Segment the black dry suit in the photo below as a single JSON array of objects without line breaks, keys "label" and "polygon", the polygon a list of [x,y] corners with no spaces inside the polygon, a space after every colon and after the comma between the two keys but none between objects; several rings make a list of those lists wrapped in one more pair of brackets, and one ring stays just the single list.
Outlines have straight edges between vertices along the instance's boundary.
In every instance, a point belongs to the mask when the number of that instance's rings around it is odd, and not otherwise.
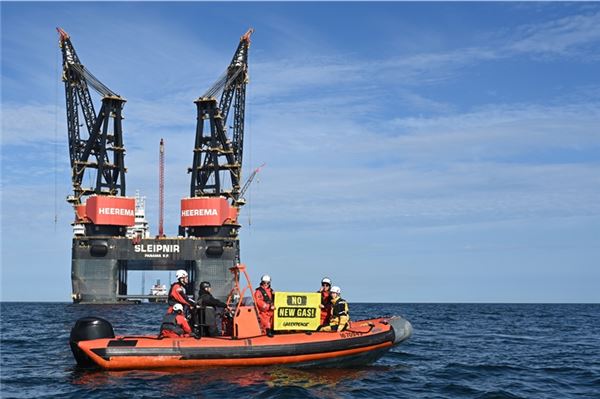
[{"label": "black dry suit", "polygon": [[198,303],[201,306],[207,306],[220,307],[225,308],[227,305],[223,302],[215,298],[214,297],[211,293],[206,290],[201,290],[200,295],[200,299]]},{"label": "black dry suit", "polygon": [[198,304],[200,307],[200,311],[198,315],[201,328],[201,335],[206,336],[214,336],[218,335],[217,320],[215,309],[218,307],[223,308],[227,307],[227,304],[217,299],[207,290],[203,289],[200,293]]}]

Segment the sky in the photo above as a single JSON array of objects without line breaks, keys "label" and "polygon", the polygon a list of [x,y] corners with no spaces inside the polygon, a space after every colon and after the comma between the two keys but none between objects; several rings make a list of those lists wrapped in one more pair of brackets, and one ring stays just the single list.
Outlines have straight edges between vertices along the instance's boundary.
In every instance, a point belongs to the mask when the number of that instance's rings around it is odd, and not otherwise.
[{"label": "sky", "polygon": [[250,77],[247,93],[244,180],[258,164],[267,163],[247,193],[248,205],[242,209],[241,255],[255,283],[263,273],[271,274],[275,291],[315,291],[324,275],[331,277],[348,302],[600,302],[600,2],[332,3],[201,3],[197,2],[29,3],[1,2],[1,18],[1,301],[70,301],[70,265],[73,211],[65,199],[71,192],[65,104],[57,26],[67,31],[82,62],[104,84],[127,99],[123,122],[128,195],[146,195],[146,209],[153,235],[158,231],[158,142],[166,139],[165,230],[168,236],[178,232],[180,198],[188,196],[196,118],[195,101],[225,69],[246,29],[255,28],[249,55]]}]

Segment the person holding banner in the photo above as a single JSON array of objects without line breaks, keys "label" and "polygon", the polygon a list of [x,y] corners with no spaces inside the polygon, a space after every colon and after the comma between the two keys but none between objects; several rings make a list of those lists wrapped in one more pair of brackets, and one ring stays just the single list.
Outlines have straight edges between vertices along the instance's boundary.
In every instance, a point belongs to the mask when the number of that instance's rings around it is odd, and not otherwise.
[{"label": "person holding banner", "polygon": [[321,294],[321,304],[319,305],[321,310],[320,325],[325,325],[329,324],[330,317],[332,304],[331,303],[331,295],[330,289],[331,285],[331,281],[328,277],[324,277],[321,282],[321,287],[318,292]]},{"label": "person holding banner", "polygon": [[331,293],[331,301],[332,305],[331,314],[331,318],[329,324],[324,326],[320,326],[316,331],[333,332],[342,331],[346,329],[350,320],[348,303],[340,297],[341,289],[337,286],[333,286],[330,291]]},{"label": "person holding banner", "polygon": [[275,306],[274,305],[274,293],[271,287],[271,279],[269,275],[262,275],[260,286],[255,290],[254,299],[256,305],[259,312],[258,314],[261,327],[269,337],[273,337],[273,322]]}]

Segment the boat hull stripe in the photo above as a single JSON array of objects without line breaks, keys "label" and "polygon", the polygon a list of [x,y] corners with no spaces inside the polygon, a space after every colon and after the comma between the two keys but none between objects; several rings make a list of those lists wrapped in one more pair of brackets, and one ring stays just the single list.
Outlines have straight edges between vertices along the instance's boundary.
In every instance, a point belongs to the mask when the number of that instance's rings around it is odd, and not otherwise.
[{"label": "boat hull stripe", "polygon": [[146,348],[140,347],[110,346],[106,348],[96,348],[90,350],[105,360],[116,357],[171,356],[179,356],[181,360],[216,359],[233,359],[295,356],[334,352],[378,345],[387,342],[394,342],[394,333],[392,329],[388,331],[376,334],[370,334],[365,336],[326,341],[296,344],[242,346],[220,347],[183,347],[179,346]]}]

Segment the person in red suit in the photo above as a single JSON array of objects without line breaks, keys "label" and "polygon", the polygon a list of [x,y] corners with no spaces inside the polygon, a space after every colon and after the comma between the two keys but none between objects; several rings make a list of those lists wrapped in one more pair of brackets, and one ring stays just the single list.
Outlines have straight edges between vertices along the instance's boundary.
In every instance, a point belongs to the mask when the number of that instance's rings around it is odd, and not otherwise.
[{"label": "person in red suit", "polygon": [[172,312],[168,312],[164,317],[161,326],[159,337],[164,338],[168,338],[189,337],[192,331],[187,320],[183,314],[183,306],[178,303],[172,306]]},{"label": "person in red suit", "polygon": [[330,278],[324,277],[321,282],[321,287],[318,292],[321,294],[321,302],[320,306],[321,310],[321,314],[320,325],[324,326],[325,325],[329,324],[330,317],[332,304],[331,303],[331,294],[330,290],[332,282]]},{"label": "person in red suit", "polygon": [[255,291],[254,296],[254,300],[260,314],[258,314],[261,327],[269,337],[273,337],[273,322],[275,306],[274,305],[274,293],[271,287],[271,279],[269,275],[262,275],[260,286]]},{"label": "person in red suit", "polygon": [[169,291],[168,302],[169,307],[168,309],[168,313],[171,313],[174,305],[178,303],[182,305],[184,310],[189,313],[190,309],[195,308],[195,302],[187,297],[186,291],[186,287],[189,282],[188,273],[184,270],[177,270],[176,275],[177,280],[172,284]]}]

